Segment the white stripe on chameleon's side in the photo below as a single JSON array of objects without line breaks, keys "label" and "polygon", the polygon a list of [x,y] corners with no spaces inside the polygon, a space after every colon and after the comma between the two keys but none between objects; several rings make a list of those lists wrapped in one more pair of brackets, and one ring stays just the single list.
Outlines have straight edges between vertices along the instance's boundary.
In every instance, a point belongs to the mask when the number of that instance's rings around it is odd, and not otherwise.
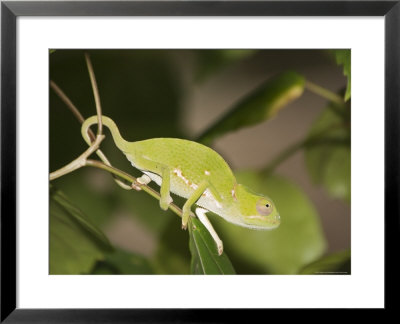
[{"label": "white stripe on chameleon's side", "polygon": [[[178,178],[182,179],[185,183],[187,185],[193,189],[195,189],[194,190],[198,188],[198,185],[192,182],[184,176],[182,172],[179,168],[175,168],[174,170],[173,168],[173,174],[175,174]],[[209,199],[215,203],[218,208],[222,208],[222,205],[219,203],[208,189],[206,189],[202,195],[204,197]],[[210,172],[206,170],[205,173],[208,172],[209,175],[210,173]]]},{"label": "white stripe on chameleon's side", "polygon": [[197,189],[198,187],[197,185],[193,183],[183,175],[181,170],[177,168],[176,167],[173,171],[174,174],[184,181],[186,185],[187,185],[193,189]]}]

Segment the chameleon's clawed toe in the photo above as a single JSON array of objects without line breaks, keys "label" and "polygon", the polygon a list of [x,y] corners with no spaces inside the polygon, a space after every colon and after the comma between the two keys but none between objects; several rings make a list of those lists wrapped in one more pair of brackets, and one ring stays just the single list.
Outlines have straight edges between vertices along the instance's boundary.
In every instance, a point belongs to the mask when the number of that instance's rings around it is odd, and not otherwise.
[{"label": "chameleon's clawed toe", "polygon": [[137,190],[135,191],[140,191],[142,190],[140,184],[136,182],[133,182],[131,185],[132,189]]},{"label": "chameleon's clawed toe", "polygon": [[160,205],[161,209],[166,210],[167,210],[170,204],[171,204],[173,200],[169,195],[166,200],[162,199],[160,201]]},{"label": "chameleon's clawed toe", "polygon": [[163,210],[167,210],[169,205],[168,203],[164,202],[160,202],[160,208]]},{"label": "chameleon's clawed toe", "polygon": [[220,242],[218,243],[220,244],[217,244],[218,251],[218,255],[221,256],[223,253],[223,245],[222,241]]},{"label": "chameleon's clawed toe", "polygon": [[151,178],[149,177],[145,174],[144,173],[141,177],[137,178],[137,182],[140,184],[142,184],[146,185],[150,183],[151,182]]}]

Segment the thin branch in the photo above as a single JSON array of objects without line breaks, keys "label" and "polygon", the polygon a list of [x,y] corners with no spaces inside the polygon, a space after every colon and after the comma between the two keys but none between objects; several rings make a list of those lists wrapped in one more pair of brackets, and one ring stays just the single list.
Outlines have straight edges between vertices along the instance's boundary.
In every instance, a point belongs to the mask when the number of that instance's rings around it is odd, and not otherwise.
[{"label": "thin branch", "polygon": [[[54,81],[50,80],[50,86],[70,110],[80,123],[83,123],[85,119],[84,118],[78,109],[69,98]],[[111,164],[103,152],[99,149],[96,152],[96,153],[104,163],[111,166]],[[133,188],[132,187],[125,184],[119,180],[115,178],[115,180],[119,186],[126,190],[130,190]],[[95,141],[96,137],[92,130],[89,127],[88,133],[93,143]]]},{"label": "thin branch", "polygon": [[[102,111],[100,97],[96,80],[92,64],[88,53],[85,53],[85,57],[88,69],[92,87],[94,97],[95,101],[96,110],[97,114],[98,122],[97,134],[103,134],[102,115]],[[111,164],[104,154],[100,151],[95,152],[105,164],[111,166]],[[119,180],[114,177],[114,179],[120,187],[121,187],[126,190],[130,190],[133,188],[130,186],[128,186]]]},{"label": "thin branch", "polygon": [[272,173],[279,165],[301,149],[321,145],[340,145],[347,144],[350,140],[347,138],[341,138],[343,139],[335,138],[327,138],[321,137],[333,130],[338,128],[343,127],[343,124],[334,124],[329,127],[315,134],[310,137],[303,139],[295,143],[288,147],[275,157],[262,172],[266,174]]},{"label": "thin branch", "polygon": [[283,162],[286,160],[299,150],[305,146],[305,140],[301,140],[301,141],[295,143],[288,147],[269,163],[267,167],[263,170],[263,173],[268,174],[272,173],[273,170]]},{"label": "thin branch", "polygon": [[343,105],[345,102],[343,98],[335,93],[312,82],[308,81],[305,82],[305,87],[310,91],[330,101]]},{"label": "thin branch", "polygon": [[[50,174],[50,181],[76,170],[84,166],[89,166],[99,168],[109,172],[114,176],[114,180],[124,189],[130,189],[134,188],[138,190],[142,190],[158,200],[162,199],[161,198],[160,194],[149,186],[137,182],[136,178],[112,166],[105,155],[99,148],[100,144],[105,137],[102,133],[102,114],[98,89],[93,69],[89,56],[86,52],[85,55],[86,61],[88,68],[94,95],[98,120],[97,137],[89,128],[88,133],[92,140],[92,142],[88,149],[77,158],[62,168],[51,173]],[[74,115],[82,124],[85,120],[77,108],[59,87],[52,81],[50,81],[50,86],[64,102]],[[182,211],[179,207],[172,203],[171,203],[168,208],[182,218]],[[94,160],[88,159],[89,156],[94,153],[95,151],[104,163]],[[130,187],[115,177],[119,177],[131,183]],[[190,215],[194,216],[192,211]]]},{"label": "thin branch", "polygon": [[[134,186],[139,188],[158,200],[160,200],[160,194],[156,191],[147,185],[139,183],[136,178],[123,171],[118,169],[114,167],[95,160],[87,159],[85,162],[85,166],[95,167],[109,172],[133,184]],[[182,211],[179,207],[172,203],[169,205],[169,209],[182,218]]]},{"label": "thin branch", "polygon": [[[142,190],[151,195],[154,199],[160,200],[161,198],[160,194],[156,191],[147,185],[139,183],[136,178],[121,170],[110,165],[95,160],[87,159],[96,149],[104,138],[104,134],[103,135],[97,136],[95,141],[83,154],[73,161],[64,167],[50,174],[50,180],[53,180],[66,174],[85,166],[88,166],[98,168],[104,170],[129,182],[135,187],[140,188],[136,190]],[[176,205],[171,203],[168,208],[181,218],[183,213],[181,208]],[[194,215],[191,211],[191,216],[194,217]]]},{"label": "thin branch", "polygon": [[[80,123],[83,123],[85,119],[84,118],[78,109],[69,98],[54,81],[50,80],[50,86],[60,98],[63,101]],[[92,130],[89,129],[89,135],[91,139],[92,143],[94,141],[96,137]]]},{"label": "thin branch", "polygon": [[92,64],[88,53],[85,53],[86,64],[87,64],[88,69],[94,96],[96,108],[98,119],[98,124],[97,133],[98,135],[102,134],[103,129],[102,120],[101,115],[102,117],[102,112],[100,98],[97,84]]},{"label": "thin branch", "polygon": [[65,166],[51,173],[50,174],[50,181],[60,177],[64,175],[74,171],[80,168],[85,165],[86,161],[87,158],[98,149],[101,142],[105,137],[104,135],[98,135],[95,141],[90,145],[88,149],[77,158]]},{"label": "thin branch", "polygon": [[[85,56],[92,84],[96,104],[96,108],[98,119],[98,134],[95,139],[86,151],[73,161],[59,170],[55,171],[50,174],[50,180],[53,180],[84,166],[89,166],[102,169],[131,183],[132,183],[132,187],[127,185],[118,179],[114,179],[119,185],[125,189],[139,188],[158,200],[162,199],[161,198],[160,194],[149,186],[137,182],[136,178],[112,166],[104,154],[99,148],[100,143],[105,137],[102,133],[101,112],[100,99],[98,94],[98,90],[89,56],[86,52]],[[84,119],[77,108],[58,86],[52,81],[50,81],[51,86],[54,90],[66,104],[80,122],[83,123]],[[182,211],[179,207],[172,203],[171,203],[168,208],[182,218]],[[94,160],[88,159],[89,156],[95,152],[95,151],[104,163]]]}]

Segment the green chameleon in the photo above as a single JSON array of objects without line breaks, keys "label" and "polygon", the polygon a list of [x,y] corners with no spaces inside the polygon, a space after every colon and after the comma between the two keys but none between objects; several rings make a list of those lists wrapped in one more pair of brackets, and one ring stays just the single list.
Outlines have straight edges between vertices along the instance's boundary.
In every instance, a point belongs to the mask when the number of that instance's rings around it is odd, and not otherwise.
[{"label": "green chameleon", "polygon": [[[133,142],[129,142],[123,139],[114,121],[108,117],[102,116],[102,123],[110,129],[112,136],[117,147],[123,152],[134,167],[142,171],[145,174],[136,180],[141,184],[147,184],[153,180],[160,186],[160,207],[165,211],[172,201],[170,192],[187,199],[183,207],[182,228],[186,230],[192,205],[197,205],[196,215],[210,233],[216,243],[219,255],[223,253],[223,244],[205,214],[210,211],[220,216],[229,222],[244,227],[261,230],[266,230],[278,227],[280,223],[280,216],[274,203],[267,197],[254,193],[244,185],[238,184],[232,171],[223,158],[216,152],[210,148],[199,143],[187,140],[174,138],[157,138]],[[90,146],[91,142],[88,132],[90,125],[98,123],[98,116],[93,116],[84,121],[81,129],[83,138]]]}]

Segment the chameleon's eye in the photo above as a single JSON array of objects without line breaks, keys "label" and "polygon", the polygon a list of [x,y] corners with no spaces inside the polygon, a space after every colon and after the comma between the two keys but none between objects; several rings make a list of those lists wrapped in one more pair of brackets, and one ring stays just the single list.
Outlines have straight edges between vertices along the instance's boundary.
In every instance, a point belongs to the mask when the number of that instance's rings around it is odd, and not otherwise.
[{"label": "chameleon's eye", "polygon": [[272,203],[266,200],[266,199],[262,199],[257,202],[256,207],[258,213],[263,216],[267,216],[272,212],[273,208]]}]

